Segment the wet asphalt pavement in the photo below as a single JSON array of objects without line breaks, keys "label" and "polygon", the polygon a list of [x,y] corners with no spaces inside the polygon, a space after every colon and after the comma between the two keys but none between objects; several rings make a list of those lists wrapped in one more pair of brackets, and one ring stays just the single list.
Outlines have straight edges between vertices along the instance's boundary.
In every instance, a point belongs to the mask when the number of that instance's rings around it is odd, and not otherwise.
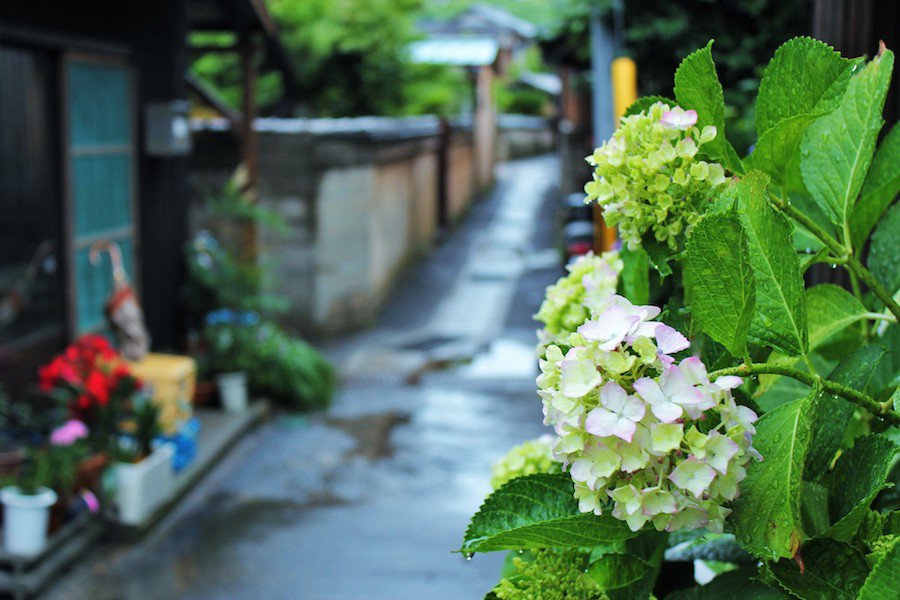
[{"label": "wet asphalt pavement", "polygon": [[555,247],[556,159],[548,156],[516,161],[498,166],[496,187],[489,197],[475,204],[465,221],[426,259],[403,278],[375,329],[329,343],[326,348],[341,370],[344,384],[327,414],[304,416],[278,414],[248,435],[159,526],[135,544],[102,545],[45,592],[46,598],[136,599],[205,598],[254,599],[479,599],[496,582],[502,555],[480,555],[470,562],[452,551],[459,546],[469,518],[489,491],[490,465],[512,445],[542,433],[540,403],[535,393],[534,325],[531,320],[546,287],[562,273]]}]

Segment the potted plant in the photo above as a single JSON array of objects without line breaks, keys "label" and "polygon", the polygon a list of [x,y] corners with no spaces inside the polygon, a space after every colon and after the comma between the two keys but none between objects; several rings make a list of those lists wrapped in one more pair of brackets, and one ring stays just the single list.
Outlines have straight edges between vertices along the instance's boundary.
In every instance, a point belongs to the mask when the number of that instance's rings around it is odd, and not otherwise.
[{"label": "potted plant", "polygon": [[8,553],[20,556],[33,556],[42,553],[47,541],[50,509],[58,500],[57,490],[66,490],[70,487],[79,463],[88,453],[84,440],[88,435],[88,428],[80,421],[72,419],[53,431],[48,440],[41,444],[27,449],[27,460],[20,470],[15,484],[0,489],[0,502],[4,507],[4,547]]},{"label": "potted plant", "polygon": [[120,422],[136,393],[142,389],[142,383],[132,375],[127,365],[104,337],[97,335],[84,335],[39,371],[41,389],[67,407],[72,416],[89,425],[91,446],[99,452],[110,454],[115,450]]},{"label": "potted plant", "polygon": [[160,432],[158,424],[158,408],[146,398],[135,399],[128,415],[123,419],[118,439],[111,445],[113,462],[107,482],[112,492],[112,518],[122,524],[135,526],[144,523],[172,494],[175,484],[173,462],[175,447],[171,442],[154,443]]},{"label": "potted plant", "polygon": [[42,389],[67,406],[70,412],[90,426],[89,446],[96,452],[107,457],[111,463],[104,475],[104,486],[113,502],[109,512],[115,520],[128,525],[137,525],[143,522],[171,495],[174,485],[172,461],[174,453],[173,445],[165,443],[154,446],[154,440],[159,434],[157,407],[142,393],[143,385],[131,373],[127,365],[102,336],[88,335],[80,339],[40,370],[40,384]]},{"label": "potted plant", "polygon": [[255,313],[222,309],[208,313],[204,337],[208,345],[208,369],[215,374],[221,402],[226,412],[241,413],[247,410],[248,404],[247,368],[252,350],[252,344],[246,344],[246,328],[259,320]]}]

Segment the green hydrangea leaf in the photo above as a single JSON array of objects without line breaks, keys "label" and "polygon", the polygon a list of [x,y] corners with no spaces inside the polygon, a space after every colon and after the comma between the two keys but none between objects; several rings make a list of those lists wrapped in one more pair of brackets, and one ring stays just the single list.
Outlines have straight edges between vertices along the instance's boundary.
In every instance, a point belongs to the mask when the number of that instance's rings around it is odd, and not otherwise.
[{"label": "green hydrangea leaf", "polygon": [[842,226],[849,220],[872,160],[878,133],[883,123],[882,112],[893,65],[893,52],[886,50],[851,78],[845,94],[836,110],[820,118],[808,128],[801,143],[800,168],[804,183],[822,210],[836,224]]},{"label": "green hydrangea leaf", "polygon": [[[826,485],[809,481],[804,481],[801,490],[801,510],[804,532],[811,537],[815,537],[830,528],[831,524],[828,512],[828,489]],[[811,456],[814,451],[810,450],[806,457]]]},{"label": "green hydrangea leaf", "polygon": [[[889,208],[878,224],[873,234],[866,265],[892,296],[900,287],[900,202]],[[895,168],[900,172],[900,161]]]},{"label": "green hydrangea leaf", "polygon": [[680,590],[666,596],[665,600],[786,600],[790,597],[778,588],[769,586],[755,578],[757,574],[756,567],[744,567],[718,575],[710,582],[704,585]]},{"label": "green hydrangea leaf", "polygon": [[594,562],[589,566],[588,573],[610,600],[645,600],[649,597],[654,585],[656,572],[654,568],[639,557],[629,554],[606,554]]},{"label": "green hydrangea leaf", "polygon": [[684,275],[686,292],[689,298],[695,323],[714,340],[720,343],[734,356],[743,356],[746,352],[747,335],[753,314],[755,295],[753,273],[751,268],[747,239],[736,212],[732,210],[724,213],[708,214],[694,228],[687,244]]},{"label": "green hydrangea leaf", "polygon": [[809,328],[809,348],[813,350],[818,348],[836,334],[847,327],[865,318],[866,308],[851,294],[844,289],[832,284],[821,284],[807,289],[805,293]]},{"label": "green hydrangea leaf", "polygon": [[864,557],[859,551],[844,543],[826,539],[811,541],[803,546],[802,555],[804,571],[795,560],[786,559],[768,566],[769,571],[783,588],[802,600],[855,600],[868,574],[868,565]]},{"label": "green hydrangea leaf", "polygon": [[674,106],[676,103],[672,100],[663,96],[654,95],[650,96],[644,96],[639,98],[627,108],[623,116],[628,116],[642,112],[657,102],[661,102],[670,106]]},{"label": "green hydrangea leaf", "polygon": [[703,150],[709,157],[725,164],[731,171],[742,172],[742,167],[739,158],[725,137],[725,106],[723,89],[719,81],[711,51],[713,40],[710,40],[706,46],[693,52],[682,61],[676,71],[674,90],[678,105],[685,109],[692,109],[697,112],[698,118],[696,126],[701,129],[711,125],[716,127],[717,135],[715,139],[704,145]]},{"label": "green hydrangea leaf", "polygon": [[900,163],[900,126],[895,123],[876,151],[862,189],[860,200],[855,207],[850,219],[850,229],[854,247],[862,247],[869,235],[888,205],[900,194],[900,171],[897,167]]},{"label": "green hydrangea leaf", "polygon": [[649,257],[642,249],[632,250],[624,248],[619,253],[624,266],[619,278],[621,294],[630,300],[633,304],[642,305],[649,303]]},{"label": "green hydrangea leaf", "polygon": [[702,533],[693,538],[677,543],[665,551],[665,559],[670,562],[691,562],[699,560],[738,564],[753,564],[757,563],[736,541],[732,534]]},{"label": "green hydrangea leaf", "polygon": [[854,61],[843,58],[827,44],[807,37],[798,37],[788,41],[778,49],[764,72],[757,98],[755,118],[758,138],[752,157],[752,165],[767,172],[777,184],[784,184],[788,162],[797,149],[806,130],[817,118],[834,110],[837,106],[847,87]]},{"label": "green hydrangea leaf", "polygon": [[748,466],[746,479],[741,485],[741,494],[735,502],[731,519],[737,539],[746,550],[755,556],[765,559],[791,558],[795,555],[804,537],[801,512],[801,495],[802,473],[811,437],[812,411],[814,396],[810,394],[766,413],[757,423],[757,433],[754,438],[754,446],[765,460],[753,463]]},{"label": "green hydrangea leaf", "polygon": [[785,217],[773,209],[767,201],[768,176],[760,172],[751,170],[735,187],[738,199],[737,208],[743,230],[747,238],[750,262],[753,269],[756,295],[755,310],[748,333],[759,342],[790,355],[806,354],[807,348],[807,322],[799,257],[793,249],[791,243],[792,227]]},{"label": "green hydrangea leaf", "polygon": [[868,435],[858,439],[851,449],[844,453],[837,461],[829,483],[829,512],[833,525],[823,535],[842,541],[847,541],[852,538],[873,501],[880,491],[887,486],[887,479],[898,449],[894,442],[883,435]]},{"label": "green hydrangea leaf", "polygon": [[645,235],[642,239],[641,247],[648,257],[650,265],[658,272],[661,277],[666,277],[672,273],[672,269],[669,263],[673,258],[674,252],[669,248],[667,244],[658,242],[652,235]]},{"label": "green hydrangea leaf", "polygon": [[461,552],[468,553],[539,548],[573,548],[588,547],[603,543],[621,541],[635,536],[623,522],[609,515],[597,516],[591,513],[580,513],[573,492],[573,484],[568,474],[537,474],[513,479],[489,496],[473,518],[465,534]]},{"label": "green hydrangea leaf", "polygon": [[785,120],[798,115],[823,114],[836,108],[849,82],[850,71],[855,61],[844,58],[830,46],[821,41],[806,37],[798,37],[789,40],[780,46],[767,66],[762,77],[756,102],[755,121],[757,133],[762,134]]},{"label": "green hydrangea leaf", "polygon": [[900,582],[900,537],[895,537],[886,552],[877,561],[859,593],[858,600],[891,600],[897,597],[898,582]]},{"label": "green hydrangea leaf", "polygon": [[[841,446],[847,428],[856,410],[855,405],[840,397],[824,394],[818,401],[816,407],[817,418],[813,430],[812,440],[804,471],[804,478],[809,481],[820,481],[828,475],[830,467]],[[879,364],[887,352],[881,345],[872,344],[859,349],[842,360],[827,377],[830,380],[860,391],[865,391]]]}]

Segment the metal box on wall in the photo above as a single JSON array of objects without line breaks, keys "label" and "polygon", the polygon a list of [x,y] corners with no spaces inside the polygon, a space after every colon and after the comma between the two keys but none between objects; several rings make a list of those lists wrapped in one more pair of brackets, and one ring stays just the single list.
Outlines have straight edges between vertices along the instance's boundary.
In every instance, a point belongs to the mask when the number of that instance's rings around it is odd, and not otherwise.
[{"label": "metal box on wall", "polygon": [[153,157],[166,157],[185,156],[191,152],[191,135],[188,115],[190,104],[188,100],[171,100],[167,101],[153,102],[147,104],[145,112],[145,131],[144,150],[147,155]]}]

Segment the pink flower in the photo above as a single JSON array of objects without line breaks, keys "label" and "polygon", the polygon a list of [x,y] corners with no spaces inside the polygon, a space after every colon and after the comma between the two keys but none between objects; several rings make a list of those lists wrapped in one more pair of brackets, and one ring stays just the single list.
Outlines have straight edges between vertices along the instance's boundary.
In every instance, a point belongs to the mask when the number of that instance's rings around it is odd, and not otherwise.
[{"label": "pink flower", "polygon": [[578,328],[577,332],[589,341],[599,342],[598,347],[602,350],[609,352],[613,350],[624,341],[631,342],[638,336],[653,337],[660,323],[649,321],[660,314],[660,308],[653,306],[636,306],[622,296],[613,295],[598,303],[593,304],[592,309],[598,315],[595,319],[588,321]]},{"label": "pink flower", "polygon": [[89,490],[83,490],[81,493],[81,497],[84,502],[90,513],[95,514],[99,512],[100,508],[100,504],[98,499],[94,493]]},{"label": "pink flower", "polygon": [[681,351],[689,347],[690,343],[685,336],[673,328],[664,324],[660,324],[655,331],[659,357],[664,367],[670,366],[674,361],[670,354]]},{"label": "pink flower", "polygon": [[669,128],[681,130],[685,130],[696,124],[698,118],[695,110],[688,110],[686,111],[677,106],[669,111],[664,112],[659,122]]},{"label": "pink flower", "polygon": [[75,419],[71,419],[51,432],[50,439],[51,444],[55,446],[69,446],[81,439],[88,437],[88,429],[86,425],[80,421]]},{"label": "pink flower", "polygon": [[682,417],[684,408],[703,402],[703,394],[687,382],[680,368],[674,365],[665,369],[658,381],[645,377],[638,379],[634,384],[634,388],[638,395],[649,404],[654,415],[664,423],[671,423]]},{"label": "pink flower", "polygon": [[585,430],[592,434],[600,437],[615,436],[627,442],[631,442],[638,423],[645,415],[645,403],[638,398],[629,395],[621,386],[614,382],[609,382],[601,389],[600,396],[601,406],[594,408],[588,415],[585,422]]}]

